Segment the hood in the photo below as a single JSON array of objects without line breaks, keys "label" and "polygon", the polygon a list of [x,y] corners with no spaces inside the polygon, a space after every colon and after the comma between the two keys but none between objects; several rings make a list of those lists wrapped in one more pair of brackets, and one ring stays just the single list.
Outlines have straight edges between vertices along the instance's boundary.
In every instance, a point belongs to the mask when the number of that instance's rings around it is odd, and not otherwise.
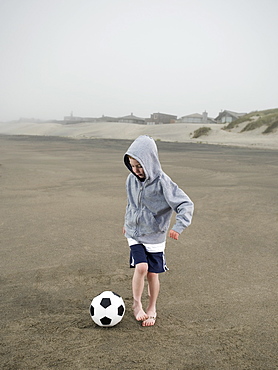
[{"label": "hood", "polygon": [[141,181],[140,178],[133,173],[130,165],[128,155],[132,157],[140,163],[144,171],[146,176],[146,180],[152,181],[160,175],[162,171],[161,165],[159,160],[157,147],[155,141],[151,137],[146,135],[142,135],[137,138],[130,146],[124,156],[124,162],[128,169]]}]

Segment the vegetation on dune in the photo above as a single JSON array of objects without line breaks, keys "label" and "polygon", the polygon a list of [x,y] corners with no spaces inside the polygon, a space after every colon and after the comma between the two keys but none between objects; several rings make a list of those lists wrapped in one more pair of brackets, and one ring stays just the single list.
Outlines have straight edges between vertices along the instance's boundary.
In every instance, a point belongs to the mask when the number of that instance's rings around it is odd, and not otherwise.
[{"label": "vegetation on dune", "polygon": [[241,117],[236,120],[231,122],[226,126],[222,129],[226,130],[230,130],[236,127],[238,127],[239,124],[243,122],[251,121],[252,119],[253,113],[249,113],[251,114],[247,114]]},{"label": "vegetation on dune", "polygon": [[250,131],[258,128],[264,125],[263,120],[260,118],[257,119],[257,120],[250,122],[244,127],[242,129],[240,132]]},{"label": "vegetation on dune", "polygon": [[[265,125],[268,128],[276,121],[278,120],[278,109],[272,111],[270,110],[260,112],[262,113],[257,120],[248,123],[241,131],[241,132],[253,130],[260,127]],[[271,131],[270,131],[268,132],[273,132]]]},{"label": "vegetation on dune", "polygon": [[278,127],[278,119],[276,120],[269,125],[263,132],[263,134],[267,134],[275,131]]},{"label": "vegetation on dune", "polygon": [[268,109],[270,110],[258,111],[252,112],[248,114],[243,116],[224,127],[224,130],[230,130],[236,127],[240,124],[245,122],[247,123],[242,129],[240,132],[244,132],[253,130],[263,126],[267,126],[266,130],[262,133],[266,134],[272,132],[273,132],[277,129],[278,115],[278,109]]},{"label": "vegetation on dune", "polygon": [[210,127],[200,127],[200,128],[194,131],[193,138],[199,138],[201,136],[208,135],[208,134],[211,129]]}]

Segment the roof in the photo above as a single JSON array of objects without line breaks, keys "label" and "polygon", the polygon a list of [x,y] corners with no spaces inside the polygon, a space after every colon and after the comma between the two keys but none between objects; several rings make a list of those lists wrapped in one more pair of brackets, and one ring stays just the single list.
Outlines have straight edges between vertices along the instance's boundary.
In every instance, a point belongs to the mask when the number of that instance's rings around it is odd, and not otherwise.
[{"label": "roof", "polygon": [[152,115],[157,114],[161,116],[176,117],[178,116],[174,115],[165,113],[157,112],[156,113],[152,113]]},{"label": "roof", "polygon": [[144,121],[146,119],[139,117],[137,117],[132,114],[126,116],[120,117],[121,121],[122,119],[126,120],[130,119],[128,120],[140,120]]},{"label": "roof", "polygon": [[227,110],[223,110],[225,111],[220,112],[218,116],[215,118],[216,120],[220,118],[226,114],[228,114],[236,118],[240,118],[238,117],[248,114],[246,113],[240,113]]},{"label": "roof", "polygon": [[203,116],[203,115],[198,113],[194,113],[194,114],[187,115],[180,118],[202,118]]}]

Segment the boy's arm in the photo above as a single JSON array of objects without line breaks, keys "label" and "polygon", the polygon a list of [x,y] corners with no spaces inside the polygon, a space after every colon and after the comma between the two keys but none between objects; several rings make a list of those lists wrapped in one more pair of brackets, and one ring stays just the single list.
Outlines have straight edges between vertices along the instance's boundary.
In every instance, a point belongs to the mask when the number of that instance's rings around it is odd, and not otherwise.
[{"label": "boy's arm", "polygon": [[173,227],[172,226],[172,230],[180,234],[181,234],[184,229],[188,227],[191,223],[192,218],[193,214],[194,208],[193,202],[188,198],[188,200],[186,200],[175,208],[173,208],[176,213],[176,221]]},{"label": "boy's arm", "polygon": [[169,177],[168,180],[163,188],[164,195],[166,200],[169,205],[176,213],[176,221],[169,234],[170,237],[177,240],[179,235],[181,234],[183,230],[191,224],[194,208],[194,204],[184,191],[178,187],[178,185],[173,182]]}]

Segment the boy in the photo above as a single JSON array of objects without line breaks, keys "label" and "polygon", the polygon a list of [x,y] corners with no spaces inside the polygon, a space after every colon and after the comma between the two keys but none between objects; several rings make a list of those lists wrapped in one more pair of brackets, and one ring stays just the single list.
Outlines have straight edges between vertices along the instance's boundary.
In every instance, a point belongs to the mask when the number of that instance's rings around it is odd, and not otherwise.
[{"label": "boy", "polygon": [[[133,308],[135,319],[142,322],[142,326],[154,326],[156,318],[156,304],[160,286],[158,274],[167,270],[164,254],[166,237],[170,222],[172,211],[176,211],[176,221],[169,233],[170,237],[177,240],[182,231],[191,224],[194,206],[190,199],[162,170],[159,160],[156,144],[152,138],[144,135],[137,138],[130,146],[124,156],[124,163],[131,172],[126,181],[127,201],[124,229],[124,233],[130,247],[130,266],[135,268],[132,281],[133,301]],[[141,299],[144,288],[145,277],[147,277],[149,302],[145,312],[142,307]]]}]

